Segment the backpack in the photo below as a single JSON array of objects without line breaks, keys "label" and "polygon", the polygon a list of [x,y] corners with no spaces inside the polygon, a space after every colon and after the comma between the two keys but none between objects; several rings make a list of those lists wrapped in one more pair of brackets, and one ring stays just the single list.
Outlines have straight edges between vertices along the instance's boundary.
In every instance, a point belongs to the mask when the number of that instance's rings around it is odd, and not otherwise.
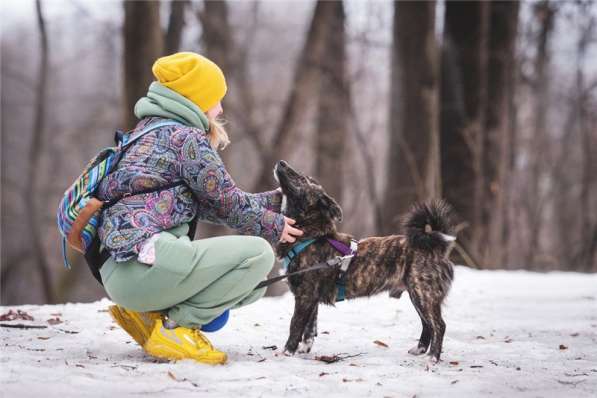
[{"label": "backpack", "polygon": [[[115,169],[127,149],[136,141],[151,131],[168,125],[181,125],[181,123],[171,120],[166,120],[154,124],[136,133],[126,134],[117,131],[115,138],[118,146],[105,148],[89,161],[83,172],[65,192],[57,210],[57,220],[58,228],[62,236],[62,253],[65,267],[70,268],[66,254],[67,244],[75,250],[83,254],[95,278],[102,284],[99,269],[109,256],[106,252],[100,253],[100,242],[97,232],[101,218],[101,211],[112,206],[123,198],[127,196],[160,191],[184,184],[183,181],[172,183],[159,187],[128,193],[119,198],[103,201],[96,197],[96,192],[102,180]],[[195,220],[193,220],[189,233],[194,235]]]}]

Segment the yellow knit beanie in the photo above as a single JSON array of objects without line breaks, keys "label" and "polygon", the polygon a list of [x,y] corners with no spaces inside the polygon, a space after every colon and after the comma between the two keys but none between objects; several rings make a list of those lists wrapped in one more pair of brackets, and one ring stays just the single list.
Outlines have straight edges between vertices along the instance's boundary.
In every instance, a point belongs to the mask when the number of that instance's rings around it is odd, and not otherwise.
[{"label": "yellow knit beanie", "polygon": [[225,78],[221,69],[213,62],[207,58],[198,54],[190,52],[180,52],[157,59],[153,65],[152,71],[157,80],[163,85],[182,95],[190,100],[197,105],[205,113],[225,97],[227,89]]}]

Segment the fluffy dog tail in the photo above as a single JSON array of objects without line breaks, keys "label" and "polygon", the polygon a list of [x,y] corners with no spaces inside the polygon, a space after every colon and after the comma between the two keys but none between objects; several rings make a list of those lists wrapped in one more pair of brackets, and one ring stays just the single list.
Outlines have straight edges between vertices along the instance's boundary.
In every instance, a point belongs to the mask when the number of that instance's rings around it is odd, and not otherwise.
[{"label": "fluffy dog tail", "polygon": [[428,203],[415,203],[404,218],[403,225],[408,243],[412,248],[429,252],[442,253],[446,252],[451,242],[457,239],[453,236],[452,213],[452,207],[443,200],[435,200]]}]

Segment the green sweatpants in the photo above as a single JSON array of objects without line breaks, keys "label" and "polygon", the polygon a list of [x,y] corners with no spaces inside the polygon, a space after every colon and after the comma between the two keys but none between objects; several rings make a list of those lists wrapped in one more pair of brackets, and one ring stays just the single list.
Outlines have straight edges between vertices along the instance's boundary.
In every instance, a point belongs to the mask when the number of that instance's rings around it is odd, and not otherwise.
[{"label": "green sweatpants", "polygon": [[262,238],[253,236],[224,236],[192,241],[187,237],[188,225],[184,224],[170,230],[161,232],[155,243],[155,263],[150,266],[134,260],[118,263],[110,259],[105,262],[100,271],[105,290],[112,300],[123,307],[138,311],[162,311],[181,326],[198,328],[214,319],[227,309],[232,309],[252,303],[263,296],[266,289],[253,290],[258,283],[265,279],[274,264],[274,255],[270,244]]}]

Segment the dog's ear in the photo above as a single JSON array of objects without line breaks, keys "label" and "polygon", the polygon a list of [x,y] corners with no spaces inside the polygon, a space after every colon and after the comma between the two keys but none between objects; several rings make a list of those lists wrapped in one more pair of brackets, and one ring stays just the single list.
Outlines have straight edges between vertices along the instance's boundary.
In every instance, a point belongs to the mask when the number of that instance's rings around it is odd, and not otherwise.
[{"label": "dog's ear", "polygon": [[324,193],[319,200],[322,206],[323,212],[327,214],[330,218],[338,222],[342,222],[343,217],[342,210],[338,203],[334,199],[328,195]]}]

